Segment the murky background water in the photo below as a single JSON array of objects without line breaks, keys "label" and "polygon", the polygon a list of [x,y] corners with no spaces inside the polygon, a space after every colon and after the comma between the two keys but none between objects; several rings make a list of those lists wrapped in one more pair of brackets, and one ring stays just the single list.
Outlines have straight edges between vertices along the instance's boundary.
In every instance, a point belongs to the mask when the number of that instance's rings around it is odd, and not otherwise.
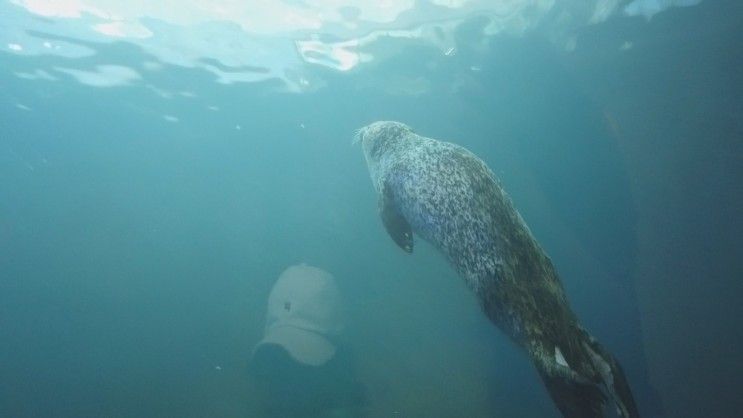
[{"label": "murky background water", "polygon": [[279,2],[265,10],[216,1],[210,7],[184,2],[181,8],[134,3],[13,1],[0,6],[0,305],[0,415],[10,417],[261,416],[244,366],[263,332],[266,298],[275,278],[288,265],[305,261],[333,272],[350,306],[347,336],[356,353],[358,377],[368,390],[367,415],[373,417],[559,417],[528,359],[485,319],[464,284],[429,245],[419,241],[412,256],[399,251],[382,227],[360,147],[351,145],[354,130],[377,119],[400,120],[424,135],[461,144],[482,157],[498,175],[533,232],[557,265],[573,307],[586,327],[623,362],[643,417],[735,416],[741,407],[741,255],[742,103],[741,5],[728,0],[654,11],[675,2],[449,2],[387,5]]}]

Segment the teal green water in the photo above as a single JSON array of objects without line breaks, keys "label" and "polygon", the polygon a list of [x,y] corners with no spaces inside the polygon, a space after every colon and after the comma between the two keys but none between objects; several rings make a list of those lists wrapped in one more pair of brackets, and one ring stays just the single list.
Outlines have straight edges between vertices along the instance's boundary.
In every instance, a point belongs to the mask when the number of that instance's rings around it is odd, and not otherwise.
[{"label": "teal green water", "polygon": [[[145,63],[158,60],[141,47],[127,42],[100,43],[30,31],[31,38],[82,46],[95,52],[84,58],[0,53],[0,417],[260,417],[255,391],[243,371],[254,344],[262,337],[266,298],[278,274],[288,265],[305,261],[333,272],[350,307],[347,342],[354,348],[359,380],[367,388],[368,402],[361,412],[368,417],[559,417],[528,359],[485,319],[464,284],[429,245],[420,242],[411,256],[400,251],[386,234],[377,215],[377,203],[360,147],[351,144],[356,129],[375,120],[401,120],[423,135],[459,143],[482,157],[499,177],[531,229],[558,268],[573,307],[585,326],[623,363],[643,417],[736,416],[741,405],[741,283],[741,110],[741,7],[733,2],[709,3],[666,12],[647,22],[640,18],[615,19],[581,31],[581,47],[566,53],[538,36],[497,38],[485,46],[468,45],[465,25],[455,59],[428,47],[411,45],[383,61],[348,72],[309,66],[304,75],[315,88],[299,93],[281,92],[281,80],[222,85],[210,71],[162,63],[158,71],[147,71]],[[124,85],[93,87],[56,68],[89,68],[98,64],[138,68],[139,77]],[[55,80],[19,78],[40,68],[54,74]],[[616,47],[629,38],[634,46],[626,52]]]}]

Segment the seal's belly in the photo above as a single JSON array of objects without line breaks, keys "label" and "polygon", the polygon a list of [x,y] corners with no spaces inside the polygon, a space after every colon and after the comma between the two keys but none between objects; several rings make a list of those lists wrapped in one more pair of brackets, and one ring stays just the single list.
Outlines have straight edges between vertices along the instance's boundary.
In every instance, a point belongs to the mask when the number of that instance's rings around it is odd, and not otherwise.
[{"label": "seal's belly", "polygon": [[398,208],[416,234],[432,244],[445,254],[450,262],[472,287],[480,288],[483,281],[495,278],[499,261],[496,246],[496,229],[486,201],[483,201],[481,190],[476,189],[479,179],[473,179],[471,175],[454,164],[447,164],[446,160],[439,159],[425,164],[405,164],[406,170],[396,170],[391,180]]}]

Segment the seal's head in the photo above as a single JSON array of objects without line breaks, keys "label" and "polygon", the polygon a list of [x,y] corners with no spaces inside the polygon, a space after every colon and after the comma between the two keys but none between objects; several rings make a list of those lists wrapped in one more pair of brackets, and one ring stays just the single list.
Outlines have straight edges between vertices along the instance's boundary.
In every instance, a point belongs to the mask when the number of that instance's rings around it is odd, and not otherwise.
[{"label": "seal's head", "polygon": [[378,121],[365,126],[358,130],[354,142],[355,143],[360,141],[368,164],[378,161],[385,153],[399,144],[401,140],[404,140],[406,135],[413,133],[412,129],[408,126],[402,123],[393,121]]}]

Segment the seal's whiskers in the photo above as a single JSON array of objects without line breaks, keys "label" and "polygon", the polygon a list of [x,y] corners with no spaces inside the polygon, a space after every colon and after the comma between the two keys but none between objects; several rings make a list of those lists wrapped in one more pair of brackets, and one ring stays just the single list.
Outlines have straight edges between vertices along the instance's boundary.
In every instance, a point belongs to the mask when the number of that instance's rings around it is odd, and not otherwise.
[{"label": "seal's whiskers", "polygon": [[352,140],[352,145],[354,145],[358,144],[361,140],[361,135],[363,128],[360,128],[355,130]]}]

